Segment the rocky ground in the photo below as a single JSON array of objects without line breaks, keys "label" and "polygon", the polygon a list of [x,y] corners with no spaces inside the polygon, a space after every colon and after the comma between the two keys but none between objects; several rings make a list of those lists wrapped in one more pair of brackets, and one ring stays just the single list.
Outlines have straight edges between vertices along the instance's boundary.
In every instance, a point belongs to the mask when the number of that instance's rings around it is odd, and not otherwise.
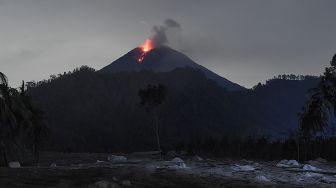
[{"label": "rocky ground", "polygon": [[78,154],[48,153],[42,153],[41,160],[38,166],[27,166],[23,165],[19,168],[0,168],[0,187],[20,187],[35,188],[56,187],[63,188],[72,187],[95,188],[108,188],[131,187],[147,188],[190,187],[196,188],[239,187],[336,187],[336,162],[327,162],[322,159],[315,160],[300,164],[295,161],[257,161],[240,160],[238,161],[233,160],[209,159],[203,159],[199,157],[167,156],[161,159],[154,155],[146,154],[136,154],[124,156],[120,155],[98,154]]}]

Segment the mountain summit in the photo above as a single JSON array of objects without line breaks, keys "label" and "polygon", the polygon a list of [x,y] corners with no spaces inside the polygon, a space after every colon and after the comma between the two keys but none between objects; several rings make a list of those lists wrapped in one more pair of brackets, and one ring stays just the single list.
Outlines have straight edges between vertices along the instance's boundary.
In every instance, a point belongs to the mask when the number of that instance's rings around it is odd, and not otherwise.
[{"label": "mountain summit", "polygon": [[185,55],[177,51],[165,46],[161,46],[153,49],[149,51],[144,54],[144,53],[140,47],[132,50],[126,54],[100,70],[98,72],[106,74],[120,72],[137,72],[143,70],[152,70],[156,72],[167,72],[179,67],[191,67],[196,69],[200,69],[204,73],[206,77],[216,82],[221,86],[225,88],[229,91],[237,91],[244,90],[245,88],[224,78],[220,76],[200,65],[195,62]]}]

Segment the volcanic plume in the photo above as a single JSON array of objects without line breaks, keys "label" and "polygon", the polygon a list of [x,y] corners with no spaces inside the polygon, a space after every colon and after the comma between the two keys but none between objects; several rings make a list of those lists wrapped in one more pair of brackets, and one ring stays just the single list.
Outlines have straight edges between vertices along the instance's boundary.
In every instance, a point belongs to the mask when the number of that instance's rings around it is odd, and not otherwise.
[{"label": "volcanic plume", "polygon": [[138,72],[142,70],[149,70],[157,72],[169,72],[177,68],[190,67],[194,69],[197,69],[203,72],[207,78],[212,80],[216,82],[221,86],[225,88],[230,91],[235,91],[244,90],[245,88],[224,78],[220,76],[200,65],[196,63],[191,59],[182,53],[175,50],[169,47],[169,43],[167,35],[170,31],[180,30],[181,28],[179,23],[170,19],[166,19],[163,25],[155,26],[153,27],[152,34],[145,42],[105,67],[98,71],[101,73],[106,74],[121,72]]},{"label": "volcanic plume", "polygon": [[169,40],[168,42],[167,32],[170,30],[176,29],[180,30],[181,28],[179,23],[174,20],[170,19],[166,19],[163,25],[155,26],[153,27],[152,32],[152,36],[149,38],[140,46],[138,47],[142,50],[141,54],[138,59],[138,63],[142,63],[147,53],[154,48],[160,47],[163,46],[168,45]]}]

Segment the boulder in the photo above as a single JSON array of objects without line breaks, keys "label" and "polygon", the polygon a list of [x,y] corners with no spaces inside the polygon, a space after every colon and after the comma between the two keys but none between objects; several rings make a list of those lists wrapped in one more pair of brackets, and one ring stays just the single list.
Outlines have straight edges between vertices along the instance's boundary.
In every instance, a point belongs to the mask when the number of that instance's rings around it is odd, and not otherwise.
[{"label": "boulder", "polygon": [[299,163],[295,160],[282,160],[275,166],[280,167],[299,167],[301,166],[300,163]]},{"label": "boulder", "polygon": [[113,163],[123,163],[127,162],[127,158],[124,156],[111,155],[109,156],[108,157],[108,161],[112,162]]},{"label": "boulder", "polygon": [[318,158],[314,160],[320,163],[326,163],[327,161],[328,160],[318,157],[320,158]]},{"label": "boulder", "polygon": [[192,160],[195,161],[203,161],[203,158],[199,157],[201,156],[196,155],[192,157]]},{"label": "boulder", "polygon": [[269,179],[262,175],[259,175],[255,177],[255,180],[258,182],[263,182],[264,183],[271,182]]},{"label": "boulder", "polygon": [[168,151],[167,154],[168,157],[176,157],[178,155],[177,152],[172,150],[173,151]]},{"label": "boulder", "polygon": [[128,180],[123,180],[121,184],[124,186],[129,187],[127,186],[131,186],[131,182]]},{"label": "boulder", "polygon": [[306,164],[303,166],[303,170],[306,171],[320,171],[322,170],[318,168],[308,164]]},{"label": "boulder", "polygon": [[231,167],[231,168],[236,171],[240,171],[244,172],[257,170],[256,169],[256,168],[250,165],[237,165],[237,164]]},{"label": "boulder", "polygon": [[186,168],[186,165],[184,161],[180,158],[177,157],[173,159],[172,158],[171,162],[174,166],[175,165],[180,168]]},{"label": "boulder", "polygon": [[12,161],[8,163],[8,166],[11,168],[20,168],[21,166],[19,162],[17,161]]}]

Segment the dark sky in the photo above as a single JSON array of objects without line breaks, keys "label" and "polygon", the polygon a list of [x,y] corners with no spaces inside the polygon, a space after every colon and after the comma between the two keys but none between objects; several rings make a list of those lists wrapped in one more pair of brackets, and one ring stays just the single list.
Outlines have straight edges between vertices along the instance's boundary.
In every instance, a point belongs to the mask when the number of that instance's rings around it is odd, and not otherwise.
[{"label": "dark sky", "polygon": [[8,76],[12,85],[16,87],[21,80],[40,80],[51,75],[74,69],[81,65],[88,65],[97,69],[101,68],[142,43],[151,33],[153,26],[163,24],[164,20],[171,19],[179,23],[182,28],[177,31],[170,31],[168,39],[172,47],[185,53],[197,62],[222,76],[247,87],[251,87],[256,84],[276,75],[286,73],[319,75],[328,64],[332,56],[336,51],[336,0],[221,0],[92,0],[0,0],[0,70]]}]

